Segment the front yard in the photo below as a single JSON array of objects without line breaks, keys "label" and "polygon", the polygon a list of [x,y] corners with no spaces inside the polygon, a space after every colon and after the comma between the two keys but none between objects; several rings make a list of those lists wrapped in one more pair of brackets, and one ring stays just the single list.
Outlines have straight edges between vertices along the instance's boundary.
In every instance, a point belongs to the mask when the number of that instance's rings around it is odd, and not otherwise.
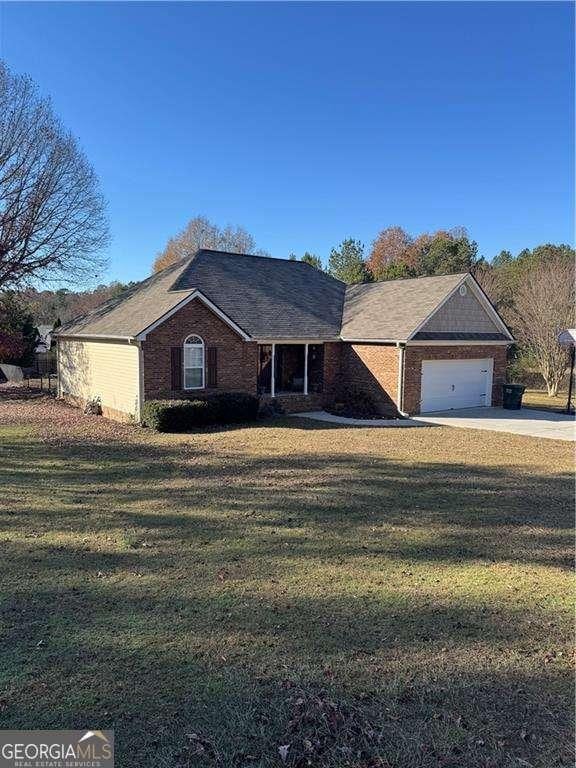
[{"label": "front yard", "polygon": [[115,728],[118,768],[181,768],[192,766],[304,766],[375,768],[544,768],[573,764],[571,719],[572,559],[572,447],[565,443],[494,433],[436,427],[413,429],[350,429],[291,419],[193,435],[158,435],[86,415],[46,398],[0,402],[1,547],[0,728]]}]

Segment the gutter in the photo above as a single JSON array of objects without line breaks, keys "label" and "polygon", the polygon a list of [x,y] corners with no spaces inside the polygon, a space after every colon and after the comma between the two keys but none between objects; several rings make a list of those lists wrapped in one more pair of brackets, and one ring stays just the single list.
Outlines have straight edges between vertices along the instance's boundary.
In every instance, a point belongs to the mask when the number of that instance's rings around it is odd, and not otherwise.
[{"label": "gutter", "polygon": [[85,339],[93,339],[106,340],[123,341],[130,343],[136,341],[135,336],[121,336],[109,334],[82,334],[81,332],[68,334],[64,332],[65,333],[58,333],[54,334],[56,339],[76,339],[80,340]]},{"label": "gutter", "polygon": [[338,342],[343,341],[338,337],[296,337],[294,338],[290,337],[271,337],[267,338],[254,338],[250,340],[260,344],[301,344],[299,345],[308,344],[316,344]]},{"label": "gutter", "polygon": [[407,341],[406,344],[411,347],[424,346],[509,346],[517,342],[511,340],[472,340],[468,339],[452,340],[423,340],[415,340]]},{"label": "gutter", "polygon": [[394,344],[398,345],[405,342],[405,339],[390,339],[372,338],[368,339],[362,338],[350,338],[340,337],[340,341],[348,343],[380,344]]}]

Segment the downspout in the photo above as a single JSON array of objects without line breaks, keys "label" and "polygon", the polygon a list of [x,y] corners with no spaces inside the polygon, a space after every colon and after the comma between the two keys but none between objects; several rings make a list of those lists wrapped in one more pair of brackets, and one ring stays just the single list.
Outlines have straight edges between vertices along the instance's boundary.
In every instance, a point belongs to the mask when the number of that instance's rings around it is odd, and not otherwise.
[{"label": "downspout", "polygon": [[271,370],[271,398],[274,399],[275,397],[275,360],[276,344],[272,342],[272,347]]},{"label": "downspout", "polygon": [[57,398],[62,398],[61,379],[60,352],[60,340],[56,337],[55,341],[56,343],[56,358],[57,374],[56,378],[57,384]]},{"label": "downspout", "polygon": [[404,378],[405,356],[405,350],[406,346],[405,343],[397,342],[396,346],[398,350],[398,370],[397,393],[397,407],[400,414],[404,416],[409,415],[404,412]]},{"label": "downspout", "polygon": [[141,423],[142,419],[142,410],[144,402],[144,361],[142,343],[141,341],[134,339],[130,339],[129,344],[137,346],[138,350],[138,397],[135,417],[136,416],[138,423]]}]

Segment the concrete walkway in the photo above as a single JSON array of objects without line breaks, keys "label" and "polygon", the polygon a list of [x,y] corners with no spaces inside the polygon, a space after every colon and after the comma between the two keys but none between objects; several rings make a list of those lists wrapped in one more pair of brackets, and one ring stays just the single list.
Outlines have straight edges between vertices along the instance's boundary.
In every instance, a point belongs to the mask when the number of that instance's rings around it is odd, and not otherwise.
[{"label": "concrete walkway", "polygon": [[295,413],[291,416],[347,426],[398,428],[421,427],[438,425],[462,428],[496,431],[542,438],[572,441],[576,440],[576,433],[574,417],[565,414],[531,409],[522,409],[518,411],[506,410],[502,408],[471,408],[417,416],[410,419],[354,419],[330,414],[324,411]]},{"label": "concrete walkway", "polygon": [[411,419],[367,419],[349,418],[328,413],[324,411],[318,411],[316,412],[305,412],[289,414],[291,417],[308,418],[317,421],[338,424],[345,426],[384,427],[393,427],[400,428],[430,426]]},{"label": "concrete walkway", "polygon": [[475,408],[449,411],[423,415],[415,417],[418,421],[432,425],[440,425],[502,432],[535,437],[569,441],[574,441],[576,437],[574,417],[566,414],[534,409],[507,410],[502,408],[481,408]]}]

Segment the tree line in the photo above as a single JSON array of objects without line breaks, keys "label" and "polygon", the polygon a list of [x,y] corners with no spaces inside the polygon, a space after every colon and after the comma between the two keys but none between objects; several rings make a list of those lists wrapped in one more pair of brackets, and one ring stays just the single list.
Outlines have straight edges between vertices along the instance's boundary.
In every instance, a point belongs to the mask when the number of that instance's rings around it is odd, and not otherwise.
[{"label": "tree line", "polygon": [[114,281],[109,284],[101,284],[92,290],[76,291],[65,288],[39,290],[31,286],[25,287],[21,291],[9,290],[0,291],[0,361],[25,366],[30,365],[34,358],[34,351],[38,341],[37,326],[47,325],[55,329],[72,318],[82,316],[111,299],[117,297],[136,284]]},{"label": "tree line", "polygon": [[[458,272],[470,270],[485,260],[478,258],[477,244],[469,238],[465,229],[461,227],[411,237],[399,226],[385,228],[379,233],[366,256],[362,241],[349,237],[331,250],[326,265],[319,255],[307,251],[299,258],[294,252],[288,255],[289,260],[300,260],[349,284],[364,282]],[[157,256],[153,265],[153,271],[160,271],[202,248],[268,256],[268,252],[256,247],[256,240],[245,228],[237,226],[220,227],[203,216],[194,216],[181,232],[169,239],[165,247]]]},{"label": "tree line", "polygon": [[461,227],[429,233],[422,233],[414,238],[398,226],[391,226],[384,229],[377,235],[368,253],[360,240],[348,237],[330,251],[326,267],[319,258],[309,253],[302,258],[318,268],[325,269],[330,275],[349,284],[470,271],[485,261],[478,257],[477,243],[470,239],[465,229]]}]

